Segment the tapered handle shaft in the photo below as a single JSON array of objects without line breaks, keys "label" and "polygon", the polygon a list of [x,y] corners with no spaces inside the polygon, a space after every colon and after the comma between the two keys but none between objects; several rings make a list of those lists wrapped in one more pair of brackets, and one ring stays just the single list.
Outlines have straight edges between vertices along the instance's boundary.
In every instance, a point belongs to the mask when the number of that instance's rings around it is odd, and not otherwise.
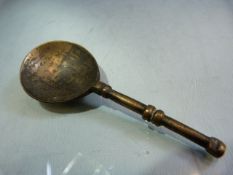
[{"label": "tapered handle shaft", "polygon": [[207,152],[215,157],[220,157],[224,154],[226,147],[224,143],[218,139],[213,137],[209,137],[195,130],[172,118],[165,115],[163,111],[159,110],[156,110],[150,120],[153,123],[158,126],[163,126],[183,136],[188,139],[205,148]]},{"label": "tapered handle shaft", "polygon": [[153,123],[158,126],[163,126],[181,135],[199,145],[206,149],[207,152],[217,158],[221,157],[224,153],[226,149],[226,147],[224,143],[218,139],[213,137],[209,137],[193,129],[170,117],[166,116],[162,110],[157,110],[154,106],[150,105],[146,105],[136,100],[118,92],[114,90],[108,85],[102,82],[98,82],[91,90],[96,93],[106,98],[108,98],[142,115],[144,119],[148,121]]}]

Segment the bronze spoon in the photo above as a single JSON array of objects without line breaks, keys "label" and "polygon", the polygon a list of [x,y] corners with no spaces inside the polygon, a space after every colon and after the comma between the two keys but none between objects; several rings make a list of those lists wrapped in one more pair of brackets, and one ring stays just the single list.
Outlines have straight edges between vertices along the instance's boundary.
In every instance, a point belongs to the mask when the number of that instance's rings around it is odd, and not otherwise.
[{"label": "bronze spoon", "polygon": [[206,149],[206,151],[215,157],[220,157],[224,154],[226,147],[224,143],[216,138],[207,136],[165,115],[162,110],[157,110],[153,105],[147,105],[114,90],[108,85],[100,81],[100,76],[98,66],[93,56],[84,48],[80,45],[64,41],[53,41],[41,45],[35,48],[29,53],[28,53],[21,66],[20,75],[21,82],[24,89],[30,96],[42,102],[54,103],[61,102],[66,102],[86,95],[93,92],[102,96],[110,99],[134,111],[142,116],[146,120],[153,123],[158,126],[164,126],[173,131],[187,138]]}]

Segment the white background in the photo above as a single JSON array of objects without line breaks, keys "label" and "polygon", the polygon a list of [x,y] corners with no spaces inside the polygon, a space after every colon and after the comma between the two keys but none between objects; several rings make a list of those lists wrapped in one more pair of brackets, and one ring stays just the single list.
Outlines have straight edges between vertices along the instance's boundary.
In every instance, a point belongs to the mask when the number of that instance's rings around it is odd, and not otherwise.
[{"label": "white background", "polygon": [[[228,175],[233,174],[233,126],[233,18],[233,1],[229,0],[188,0],[148,0],[144,1],[136,0],[115,1],[111,0],[75,0],[36,0],[14,0],[4,1],[0,0],[0,144],[0,175],[41,175],[74,174],[131,175],[178,174],[197,175]],[[33,48],[42,43],[51,40],[66,40],[81,44],[93,54],[101,68],[102,80],[107,82],[115,89],[133,97],[147,104],[152,104],[163,110],[169,115],[185,123],[210,136],[214,136],[224,141],[227,146],[227,153],[220,159],[215,159],[208,155],[199,147],[165,129],[149,129],[139,116],[107,100],[91,95],[79,103],[67,105],[44,105],[29,97],[23,90],[19,81],[19,69],[24,56]]]}]

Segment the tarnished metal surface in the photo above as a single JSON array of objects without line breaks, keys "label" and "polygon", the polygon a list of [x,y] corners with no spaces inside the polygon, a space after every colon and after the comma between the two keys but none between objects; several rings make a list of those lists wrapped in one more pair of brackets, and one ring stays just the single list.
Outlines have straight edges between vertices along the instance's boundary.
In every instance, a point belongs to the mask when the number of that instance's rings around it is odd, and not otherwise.
[{"label": "tarnished metal surface", "polygon": [[224,154],[226,149],[226,145],[220,140],[216,138],[207,136],[188,126],[168,116],[161,110],[156,109],[154,106],[150,105],[146,105],[132,98],[125,95],[114,90],[108,85],[102,82],[98,82],[93,88],[93,91],[98,94],[106,98],[108,98],[142,115],[144,120],[146,120],[158,126],[163,126],[183,136],[188,139],[204,148],[209,153],[215,157],[220,157]]},{"label": "tarnished metal surface", "polygon": [[38,100],[44,102],[62,102],[71,100],[87,93],[90,88],[99,80],[99,72],[97,64],[95,60],[91,54],[87,50],[80,46],[69,42],[59,41],[52,42],[46,43],[35,48],[27,55],[23,62],[21,66],[21,82],[25,90],[29,95]]},{"label": "tarnished metal surface", "polygon": [[153,123],[158,126],[163,126],[183,136],[206,149],[207,152],[216,157],[221,157],[227,148],[223,142],[213,137],[209,137],[197,131],[166,115],[162,110],[157,110],[153,105],[146,105],[134,99],[112,89],[111,86],[99,81],[99,70],[94,58],[87,50],[80,46],[72,43],[60,41],[55,41],[44,44],[32,50],[26,57],[21,67],[21,81],[24,88],[28,94],[37,99],[44,102],[65,102],[82,96],[89,92],[94,92],[106,98],[108,98],[142,115],[143,119]]}]

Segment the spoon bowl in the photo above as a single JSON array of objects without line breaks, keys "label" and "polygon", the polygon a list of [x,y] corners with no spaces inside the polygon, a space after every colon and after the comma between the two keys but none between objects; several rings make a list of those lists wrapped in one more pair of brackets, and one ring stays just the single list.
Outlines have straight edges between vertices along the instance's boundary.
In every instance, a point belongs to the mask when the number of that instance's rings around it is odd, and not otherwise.
[{"label": "spoon bowl", "polygon": [[94,58],[86,49],[79,45],[70,42],[62,41],[51,41],[53,42],[48,42],[37,47],[27,54],[21,66],[20,75],[21,83],[26,92],[32,97],[42,102],[47,102],[51,103],[60,102],[64,102],[72,100],[80,97],[85,95],[90,92],[90,88],[94,86],[100,79],[98,66]]}]

